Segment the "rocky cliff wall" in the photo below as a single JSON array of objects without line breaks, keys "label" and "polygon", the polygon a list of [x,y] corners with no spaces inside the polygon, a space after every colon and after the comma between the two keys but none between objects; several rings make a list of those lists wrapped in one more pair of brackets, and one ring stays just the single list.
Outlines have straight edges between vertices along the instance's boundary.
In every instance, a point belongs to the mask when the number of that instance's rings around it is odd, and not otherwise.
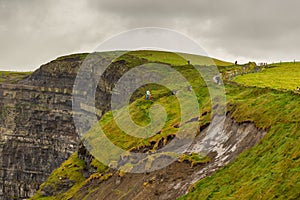
[{"label": "rocky cliff wall", "polygon": [[37,87],[33,86],[0,84],[0,91],[0,151],[0,199],[11,199],[15,198],[19,199],[31,197],[42,182],[46,180],[47,176],[76,150],[78,142],[77,136],[73,122],[71,110],[72,106],[71,91],[67,89]]},{"label": "rocky cliff wall", "polygon": [[[23,199],[32,196],[36,191],[40,184],[44,182],[52,171],[56,168],[74,152],[77,148],[79,141],[75,128],[72,115],[72,98],[74,82],[81,65],[88,54],[76,54],[62,57],[43,65],[31,75],[25,79],[20,81],[16,84],[0,83],[0,200],[5,199]],[[95,105],[100,116],[110,108],[110,98],[112,89],[115,83],[125,72],[129,70],[129,64],[126,60],[121,60],[111,63],[111,53],[95,53],[93,58],[89,62],[86,68],[81,71],[81,75],[79,82],[86,91],[75,91],[80,94],[80,98],[86,98],[88,92],[92,89],[96,89],[95,100]],[[93,105],[88,105],[80,104],[80,109],[85,110],[87,114],[93,112]],[[109,65],[109,70],[105,71],[101,77],[97,75],[97,69]],[[142,63],[147,62],[144,60],[135,59],[135,63]],[[97,85],[91,84],[91,79],[100,80],[94,83]]]},{"label": "rocky cliff wall", "polygon": [[72,116],[72,91],[75,78],[81,63],[86,54],[79,54],[70,56],[62,57],[43,65],[30,76],[16,84],[0,84],[0,189],[0,199],[23,199],[32,196],[36,191],[41,183],[45,181],[51,172],[70,156],[77,148],[79,141],[75,128]]}]

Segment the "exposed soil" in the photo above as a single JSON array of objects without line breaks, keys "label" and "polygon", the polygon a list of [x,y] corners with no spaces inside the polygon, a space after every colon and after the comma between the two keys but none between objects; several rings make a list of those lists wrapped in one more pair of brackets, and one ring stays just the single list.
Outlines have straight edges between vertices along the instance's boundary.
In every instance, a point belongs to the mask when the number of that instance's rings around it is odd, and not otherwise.
[{"label": "exposed soil", "polygon": [[199,165],[192,168],[189,163],[183,163],[175,162],[163,169],[148,173],[138,174],[134,174],[130,173],[126,174],[122,177],[119,176],[118,172],[115,172],[113,176],[107,180],[99,184],[100,181],[94,179],[91,183],[84,186],[79,193],[81,195],[76,195],[76,199],[81,199],[93,188],[97,188],[96,191],[91,194],[88,199],[100,200],[101,199],[169,199],[173,199],[178,196],[182,194],[176,186],[180,184],[187,177],[192,175],[194,171],[203,168],[203,166]]}]

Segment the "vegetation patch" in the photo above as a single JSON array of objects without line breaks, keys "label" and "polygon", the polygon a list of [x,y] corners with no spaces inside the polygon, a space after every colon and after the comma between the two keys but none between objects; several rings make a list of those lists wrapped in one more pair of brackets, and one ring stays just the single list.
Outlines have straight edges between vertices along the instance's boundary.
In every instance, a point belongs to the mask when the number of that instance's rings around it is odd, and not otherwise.
[{"label": "vegetation patch", "polygon": [[21,80],[29,76],[29,75],[33,73],[34,72],[21,72],[5,71],[0,71],[0,83],[12,83],[10,84],[16,83]]},{"label": "vegetation patch", "polygon": [[233,81],[234,81],[246,86],[255,86],[265,88],[265,87],[277,89],[282,90],[286,90],[295,91],[297,87],[300,87],[300,62],[291,62],[289,63],[278,63],[270,65],[264,68],[263,69],[263,70],[258,73],[252,73],[241,76],[236,77]]},{"label": "vegetation patch", "polygon": [[237,122],[250,121],[255,123],[257,127],[269,130],[264,139],[256,146],[239,155],[237,159],[232,163],[226,166],[211,176],[203,179],[196,183],[188,194],[179,199],[272,199],[279,198],[294,199],[298,199],[300,195],[298,191],[300,191],[300,173],[298,170],[300,163],[300,154],[299,150],[300,142],[300,125],[299,120],[300,114],[299,99],[299,95],[291,93],[282,92],[271,89],[247,88],[227,86],[227,92],[229,100],[228,109]]},{"label": "vegetation patch", "polygon": [[206,164],[212,160],[207,156],[196,153],[193,152],[189,154],[183,154],[179,157],[178,161],[181,162],[188,162],[191,164],[191,168],[192,167],[199,164]]},{"label": "vegetation patch", "polygon": [[52,172],[47,181],[43,183],[38,191],[35,196],[30,199],[34,199],[67,199],[71,197],[77,189],[81,187],[85,179],[82,173],[85,168],[85,164],[84,161],[79,159],[76,152],[58,168]]}]

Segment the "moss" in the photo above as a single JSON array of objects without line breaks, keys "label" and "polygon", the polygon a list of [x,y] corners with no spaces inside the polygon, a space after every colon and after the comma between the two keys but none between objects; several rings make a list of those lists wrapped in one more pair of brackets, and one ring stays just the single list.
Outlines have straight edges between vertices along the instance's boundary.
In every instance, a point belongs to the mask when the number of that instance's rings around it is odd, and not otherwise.
[{"label": "moss", "polygon": [[101,173],[95,173],[91,175],[85,182],[85,184],[91,181],[96,179],[100,181],[101,182],[106,180],[112,176],[114,174],[110,173],[103,174]]},{"label": "moss", "polygon": [[98,170],[97,171],[97,172],[102,173],[106,172],[109,168],[107,166],[100,162],[96,159],[94,158],[91,163],[90,165]]},{"label": "moss", "polygon": [[32,199],[66,199],[72,195],[77,189],[81,187],[85,179],[82,173],[85,167],[84,161],[78,158],[77,153],[75,153],[58,168],[52,172],[47,181],[43,183],[38,191]]},{"label": "moss", "polygon": [[205,164],[211,161],[211,160],[208,156],[199,154],[197,153],[193,153],[189,154],[183,154],[179,157],[178,161],[181,162],[188,162],[191,164],[191,168],[192,167],[199,164]]}]

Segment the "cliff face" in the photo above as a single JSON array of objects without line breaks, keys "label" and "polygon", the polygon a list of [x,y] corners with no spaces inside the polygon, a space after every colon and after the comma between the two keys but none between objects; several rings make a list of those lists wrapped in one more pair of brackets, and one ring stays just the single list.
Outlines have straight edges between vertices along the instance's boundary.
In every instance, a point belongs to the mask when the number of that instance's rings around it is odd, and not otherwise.
[{"label": "cliff face", "polygon": [[52,170],[59,166],[70,154],[76,150],[78,140],[72,120],[71,109],[71,96],[70,91],[62,89],[45,88],[20,85],[8,85],[2,84],[0,87],[0,96],[1,102],[0,106],[1,112],[0,127],[0,173],[1,177],[0,182],[0,199],[26,198],[32,195],[41,183],[45,180]]},{"label": "cliff face", "polygon": [[[31,197],[36,191],[41,183],[45,181],[51,172],[70,156],[70,154],[76,151],[79,143],[79,139],[75,129],[72,114],[72,99],[73,85],[78,71],[87,54],[78,54],[76,55],[64,56],[42,66],[31,75],[15,84],[0,83],[0,182],[0,199],[10,199],[14,198],[19,199]],[[96,90],[96,107],[103,113],[109,109],[110,96],[114,84],[128,68],[124,60],[121,60],[110,65],[110,69],[99,80]],[[96,58],[97,64],[92,63],[92,67],[103,66],[111,62],[110,55],[96,54]],[[81,78],[83,86],[91,77],[90,71],[86,71]],[[81,109],[90,112],[89,105],[83,105]]]},{"label": "cliff face", "polygon": [[27,198],[33,195],[41,183],[45,181],[49,174],[73,153],[77,149],[78,139],[72,117],[72,88],[76,73],[82,61],[80,57],[83,55],[79,55],[72,58],[53,61],[43,66],[26,79],[21,81],[17,84],[0,84],[0,169],[0,199]]}]

